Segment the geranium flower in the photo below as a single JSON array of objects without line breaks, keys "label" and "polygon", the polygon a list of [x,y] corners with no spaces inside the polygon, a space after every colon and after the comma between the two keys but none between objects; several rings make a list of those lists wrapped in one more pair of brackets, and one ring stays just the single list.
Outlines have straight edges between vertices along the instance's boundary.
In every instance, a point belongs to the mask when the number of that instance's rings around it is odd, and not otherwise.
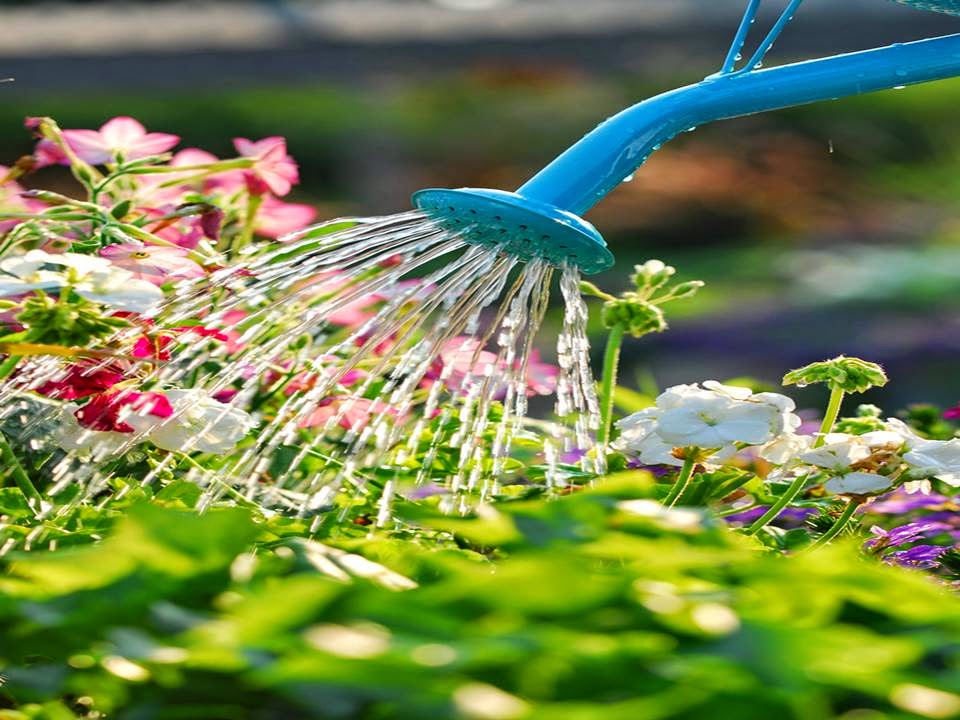
[{"label": "geranium flower", "polygon": [[871,495],[885,491],[891,487],[894,481],[890,478],[876,473],[853,471],[830,478],[824,485],[825,489],[834,494],[853,495]]},{"label": "geranium flower", "polygon": [[339,416],[338,425],[347,430],[353,429],[358,430],[367,425],[374,417],[385,413],[394,417],[398,416],[398,410],[381,401],[348,396],[336,396],[322,399],[313,411],[299,423],[299,427],[306,428],[323,426],[332,419]]},{"label": "geranium flower", "polygon": [[122,368],[115,365],[102,366],[90,363],[70,364],[61,376],[56,380],[49,381],[36,388],[36,392],[47,397],[63,400],[73,400],[82,399],[109,389],[125,380]]},{"label": "geranium flower", "polygon": [[144,433],[146,438],[156,446],[169,451],[214,453],[221,454],[233,449],[255,424],[251,416],[241,409],[219,402],[200,389],[177,389],[163,391],[173,408],[167,419],[160,420],[145,414],[131,415],[125,419],[136,431]]},{"label": "geranium flower", "polygon": [[[144,312],[163,298],[163,294],[155,285],[136,278],[125,269],[114,267],[107,258],[71,253],[50,254],[42,250],[32,250],[23,255],[8,258],[0,262],[0,270],[8,275],[0,275],[0,297],[18,295],[31,290],[48,290],[71,286],[79,296],[92,301],[99,302],[124,311]],[[58,269],[50,271],[50,265]]]},{"label": "geranium flower", "polygon": [[119,158],[129,161],[163,153],[175,146],[180,140],[179,136],[163,133],[148,133],[142,124],[130,117],[121,116],[112,119],[103,124],[98,131],[81,129],[63,130],[63,137],[76,155],[83,160],[94,165],[107,163]]},{"label": "geranium flower", "polygon": [[245,138],[234,138],[234,146],[241,156],[254,159],[254,166],[249,170],[243,171],[243,176],[250,194],[261,195],[269,191],[280,197],[285,196],[299,180],[298,168],[295,162],[287,153],[286,139],[276,136],[271,136],[258,141],[252,141]]},{"label": "geranium flower", "polygon": [[[680,385],[669,388],[657,398],[655,406],[622,420],[618,425],[622,434],[616,446],[628,452],[642,451],[649,453],[662,442],[671,448],[693,447],[731,452],[738,445],[762,445],[770,442],[784,433],[792,433],[801,423],[801,419],[793,413],[795,406],[791,399],[775,393],[752,393],[749,389],[722,385],[715,381],[708,381],[698,385]],[[659,440],[648,440],[650,433],[655,433]]]},{"label": "geranium flower", "polygon": [[890,418],[886,424],[903,437],[908,451],[902,457],[910,468],[913,477],[935,477],[955,487],[960,487],[960,439],[955,438],[947,441],[930,440],[919,436],[901,420]]},{"label": "geranium flower", "polygon": [[189,250],[179,247],[147,246],[140,241],[106,246],[100,250],[100,255],[110,260],[115,267],[123,268],[137,278],[159,286],[174,280],[202,277],[206,274],[201,266],[188,257]]},{"label": "geranium flower", "polygon": [[317,217],[317,210],[310,205],[297,203],[287,203],[269,195],[265,195],[257,212],[255,227],[257,234],[270,238],[278,238],[300,230],[309,225]]},{"label": "geranium flower", "polygon": [[166,395],[156,392],[119,391],[111,393],[102,393],[92,396],[90,400],[73,413],[80,425],[93,430],[126,433],[134,433],[138,419],[146,418],[161,419],[170,417],[173,413],[173,408]]}]

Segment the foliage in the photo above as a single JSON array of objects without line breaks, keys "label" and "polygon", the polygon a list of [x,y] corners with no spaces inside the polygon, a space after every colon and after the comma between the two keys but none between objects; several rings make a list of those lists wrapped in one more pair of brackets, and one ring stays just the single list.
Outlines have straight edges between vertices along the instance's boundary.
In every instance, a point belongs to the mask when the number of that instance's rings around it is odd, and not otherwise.
[{"label": "foliage", "polygon": [[7,680],[5,718],[274,718],[710,718],[949,717],[960,708],[957,644],[960,607],[918,574],[864,562],[846,545],[785,561],[759,552],[695,510],[661,511],[652,498],[651,476],[633,471],[557,501],[510,501],[460,520],[413,510],[418,527],[453,533],[441,544],[413,543],[400,532],[339,541],[342,551],[307,540],[282,537],[241,510],[217,510],[199,517],[186,511],[137,504],[100,544],[52,553],[14,554],[7,558],[0,615],[0,655]]}]

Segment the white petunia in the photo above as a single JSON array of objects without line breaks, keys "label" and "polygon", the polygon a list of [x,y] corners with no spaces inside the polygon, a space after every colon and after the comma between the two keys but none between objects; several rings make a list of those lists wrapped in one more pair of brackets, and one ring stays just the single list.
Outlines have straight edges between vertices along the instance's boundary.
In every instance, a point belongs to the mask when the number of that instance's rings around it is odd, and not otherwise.
[{"label": "white petunia", "polygon": [[863,495],[880,493],[890,488],[892,484],[891,478],[879,474],[855,471],[834,477],[827,481],[824,486],[827,490],[835,494]]},{"label": "white petunia", "polygon": [[762,446],[759,450],[760,457],[775,465],[782,465],[796,459],[803,453],[810,450],[816,438],[810,435],[799,435],[791,433],[785,433],[769,443]]},{"label": "white petunia", "polygon": [[51,254],[41,250],[31,250],[24,255],[7,258],[0,262],[0,296],[18,295],[35,290],[46,290],[72,286],[77,294],[89,300],[102,303],[121,310],[143,313],[163,298],[162,291],[151,283],[135,278],[132,273],[114,266],[105,258],[74,253]]},{"label": "white petunia", "polygon": [[67,451],[88,453],[96,459],[101,459],[109,457],[123,450],[130,440],[130,436],[120,432],[94,430],[81,426],[74,414],[77,406],[65,405],[61,410],[59,418],[59,424],[54,434],[55,439],[60,448]]},{"label": "white petunia", "polygon": [[960,487],[960,439],[955,438],[945,441],[932,440],[920,437],[908,425],[897,419],[891,418],[887,420],[887,425],[904,439],[907,451],[902,457],[910,469],[910,474],[915,478],[924,478],[935,477],[955,487]]},{"label": "white petunia", "polygon": [[140,433],[144,433],[147,440],[165,450],[188,452],[195,451],[220,454],[230,451],[247,434],[254,424],[250,415],[241,409],[219,402],[200,389],[163,390],[173,409],[173,416],[161,419],[152,415],[133,412],[125,415],[121,419]]}]

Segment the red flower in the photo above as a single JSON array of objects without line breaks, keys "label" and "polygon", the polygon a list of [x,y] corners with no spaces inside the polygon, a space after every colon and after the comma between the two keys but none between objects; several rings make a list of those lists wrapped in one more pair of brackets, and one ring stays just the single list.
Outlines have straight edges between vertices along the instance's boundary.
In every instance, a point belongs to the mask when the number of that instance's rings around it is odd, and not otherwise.
[{"label": "red flower", "polygon": [[88,363],[70,365],[63,376],[59,380],[50,381],[34,389],[43,396],[64,400],[78,400],[105,391],[124,380],[123,370],[115,365],[110,365],[102,367]]},{"label": "red flower", "polygon": [[135,342],[131,352],[132,356],[139,359],[146,359],[164,361],[172,359],[168,348],[180,336],[186,334],[193,334],[201,337],[212,338],[225,343],[230,340],[229,336],[220,330],[205,328],[201,326],[182,326],[162,330],[153,337],[143,336]]},{"label": "red flower", "polygon": [[173,409],[169,401],[163,394],[156,392],[119,391],[112,393],[102,393],[92,396],[90,401],[75,411],[74,415],[81,426],[94,430],[132,433],[135,429],[123,421],[123,416],[132,413],[148,414],[161,418],[169,418],[173,413]]}]

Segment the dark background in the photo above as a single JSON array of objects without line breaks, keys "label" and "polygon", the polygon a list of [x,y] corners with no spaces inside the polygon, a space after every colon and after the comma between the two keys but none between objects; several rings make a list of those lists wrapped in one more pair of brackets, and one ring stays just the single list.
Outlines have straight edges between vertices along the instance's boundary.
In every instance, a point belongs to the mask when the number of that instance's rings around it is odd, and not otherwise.
[{"label": "dark background", "polygon": [[[133,115],[153,130],[177,133],[189,144],[229,156],[232,136],[285,135],[304,179],[293,198],[318,204],[323,217],[399,211],[412,191],[427,186],[486,186],[513,189],[604,117],[649,95],[696,80],[716,70],[739,18],[740,0],[436,0],[334,0],[323,2],[0,3],[0,76],[16,80],[0,86],[0,162],[10,162],[31,148],[21,122],[26,115],[52,115],[65,127],[97,127],[112,115]],[[696,301],[674,306],[671,332],[626,346],[625,383],[639,385],[750,375],[774,382],[790,367],[844,352],[883,362],[895,382],[869,399],[892,406],[918,400],[952,404],[959,400],[960,308],[960,80],[944,82],[720,123],[674,140],[589,215],[617,254],[617,268],[595,279],[605,289],[622,290],[632,264],[655,256],[676,266],[684,278],[704,278],[709,286]],[[773,63],[960,31],[960,19],[912,10],[884,0],[808,0],[768,60]],[[32,184],[59,185],[66,181],[54,168],[34,176]],[[816,390],[803,399],[820,404]],[[770,12],[785,3],[767,1]]]}]

